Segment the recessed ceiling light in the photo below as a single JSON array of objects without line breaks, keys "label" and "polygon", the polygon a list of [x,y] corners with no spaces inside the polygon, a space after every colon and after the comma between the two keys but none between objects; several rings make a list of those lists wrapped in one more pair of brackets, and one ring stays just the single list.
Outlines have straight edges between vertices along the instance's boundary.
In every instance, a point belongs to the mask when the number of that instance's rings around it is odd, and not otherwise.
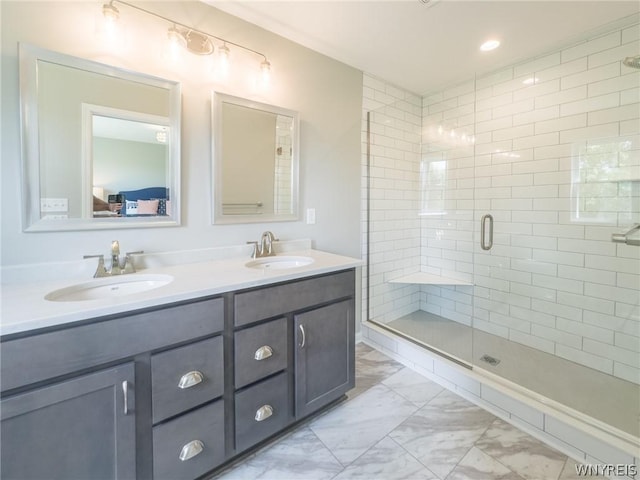
[{"label": "recessed ceiling light", "polygon": [[480,46],[480,50],[483,51],[490,51],[495,49],[500,45],[500,41],[493,39],[492,39],[485,42]]}]

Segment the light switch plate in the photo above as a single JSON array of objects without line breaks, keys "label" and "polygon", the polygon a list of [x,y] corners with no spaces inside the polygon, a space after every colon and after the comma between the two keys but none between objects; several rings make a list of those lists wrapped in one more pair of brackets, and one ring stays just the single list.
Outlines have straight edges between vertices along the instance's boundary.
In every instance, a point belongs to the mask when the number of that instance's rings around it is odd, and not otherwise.
[{"label": "light switch plate", "polygon": [[41,198],[41,213],[52,212],[68,212],[68,198]]},{"label": "light switch plate", "polygon": [[316,213],[315,208],[308,208],[306,211],[306,223],[309,224],[315,224],[316,222]]}]

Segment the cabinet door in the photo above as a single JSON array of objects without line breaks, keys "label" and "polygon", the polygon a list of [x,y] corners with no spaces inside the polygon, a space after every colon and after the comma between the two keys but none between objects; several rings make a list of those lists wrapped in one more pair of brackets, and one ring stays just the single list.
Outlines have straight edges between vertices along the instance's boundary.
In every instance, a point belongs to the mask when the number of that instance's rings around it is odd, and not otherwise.
[{"label": "cabinet door", "polygon": [[354,386],[355,371],[354,306],[353,300],[347,300],[303,313],[294,316],[295,334],[295,396],[296,418],[304,417],[341,396]]},{"label": "cabinet door", "polygon": [[134,366],[132,362],[83,376],[4,399],[1,403],[1,478],[6,479],[33,479],[37,478],[58,479],[130,479],[136,477],[135,452],[135,420],[134,409],[135,399],[133,394]]}]

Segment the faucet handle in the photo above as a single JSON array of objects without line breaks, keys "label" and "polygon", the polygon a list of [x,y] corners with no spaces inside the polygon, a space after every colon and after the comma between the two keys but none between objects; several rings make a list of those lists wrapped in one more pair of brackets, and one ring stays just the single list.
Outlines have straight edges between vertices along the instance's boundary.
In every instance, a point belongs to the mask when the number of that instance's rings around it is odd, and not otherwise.
[{"label": "faucet handle", "polygon": [[258,242],[256,241],[247,241],[246,243],[254,246],[252,251],[251,258],[253,258],[254,259],[258,257],[259,249]]},{"label": "faucet handle", "polygon": [[84,255],[83,258],[85,259],[94,258],[98,258],[98,263],[96,271],[94,274],[94,278],[98,278],[107,276],[109,275],[107,271],[106,270],[104,260],[104,255]]},{"label": "faucet handle", "polygon": [[128,252],[126,252],[125,256],[123,269],[122,272],[123,274],[134,273],[136,272],[133,260],[132,255],[141,254],[145,253],[141,249],[140,251]]}]

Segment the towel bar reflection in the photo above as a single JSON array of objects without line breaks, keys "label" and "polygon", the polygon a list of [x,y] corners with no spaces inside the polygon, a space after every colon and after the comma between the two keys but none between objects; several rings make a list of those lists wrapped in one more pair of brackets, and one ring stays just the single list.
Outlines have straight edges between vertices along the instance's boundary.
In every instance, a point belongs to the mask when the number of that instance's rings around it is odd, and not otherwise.
[{"label": "towel bar reflection", "polygon": [[635,246],[640,246],[640,238],[629,238],[633,233],[640,230],[640,223],[638,223],[633,225],[633,227],[625,233],[621,234],[622,233],[616,233],[612,234],[611,238],[612,242],[617,243],[622,243]]},{"label": "towel bar reflection", "polygon": [[236,207],[241,207],[250,206],[261,207],[263,206],[263,202],[259,201],[258,202],[248,203],[223,203],[223,206]]}]

